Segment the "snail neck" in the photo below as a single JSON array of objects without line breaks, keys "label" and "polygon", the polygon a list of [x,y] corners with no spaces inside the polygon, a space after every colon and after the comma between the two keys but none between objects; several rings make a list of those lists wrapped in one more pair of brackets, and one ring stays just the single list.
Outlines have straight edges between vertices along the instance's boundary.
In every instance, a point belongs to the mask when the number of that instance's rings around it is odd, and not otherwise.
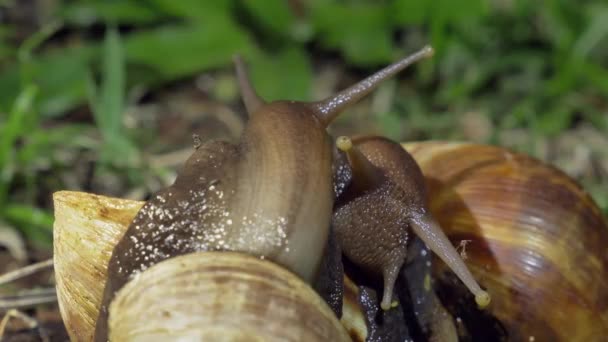
[{"label": "snail neck", "polygon": [[287,267],[309,282],[313,280],[328,236],[333,194],[331,167],[332,157],[330,140],[323,125],[309,112],[305,110],[297,103],[284,101],[262,106],[251,118],[243,134],[239,149],[241,154],[238,169],[238,182],[233,210],[237,218],[254,219],[258,226],[255,230],[244,230],[244,241],[253,241],[252,245],[247,247],[258,251],[267,257]]}]

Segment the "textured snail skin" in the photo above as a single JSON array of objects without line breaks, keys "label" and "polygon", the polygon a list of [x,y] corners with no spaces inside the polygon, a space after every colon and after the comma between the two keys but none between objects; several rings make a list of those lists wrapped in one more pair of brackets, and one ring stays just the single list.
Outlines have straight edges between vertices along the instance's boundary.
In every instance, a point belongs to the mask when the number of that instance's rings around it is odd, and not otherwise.
[{"label": "textured snail skin", "polygon": [[386,79],[418,60],[432,55],[432,48],[425,48],[381,70],[360,82],[322,101],[310,103],[290,101],[265,102],[257,96],[249,80],[244,64],[237,57],[235,61],[238,79],[249,119],[238,145],[215,141],[205,143],[196,150],[177,177],[174,184],[153,196],[140,211],[113,252],[108,267],[108,277],[95,333],[95,341],[107,341],[108,307],[116,292],[137,274],[166,259],[188,253],[203,251],[239,251],[269,259],[291,270],[310,283],[316,275],[328,236],[334,197],[332,181],[332,145],[325,128],[342,110],[365,96]]},{"label": "textured snail skin", "polygon": [[382,285],[375,279],[347,262],[346,273],[344,280],[344,292],[343,323],[355,341],[375,341],[379,342],[400,341],[431,341],[454,342],[459,341],[453,318],[442,305],[435,293],[431,278],[432,264],[432,253],[424,243],[418,237],[414,237],[408,248],[408,256],[395,285],[394,295],[399,301],[399,305],[389,311],[381,310],[377,294],[382,294]]},{"label": "textured snail skin", "polygon": [[[471,240],[466,249],[466,263],[480,283],[493,294],[493,303],[483,314],[496,316],[511,340],[529,341],[530,336],[539,341],[601,341],[608,330],[607,252],[608,228],[596,204],[575,182],[560,172],[533,159],[496,147],[459,143],[428,142],[403,144],[423,170],[429,191],[430,209],[455,246],[462,240]],[[54,253],[58,300],[64,322],[72,340],[87,341],[91,339],[100,304],[104,284],[108,279],[106,267],[114,246],[124,234],[129,224],[144,203],[83,193],[63,191],[54,194],[55,221],[54,230]],[[347,280],[345,284],[345,295],[342,322],[353,337],[359,335],[362,341],[368,333],[358,300],[359,293],[355,285]],[[441,297],[449,310],[463,320],[458,329],[466,328],[474,337],[480,321],[477,315],[464,315],[473,310],[467,289],[456,293],[457,300]],[[436,277],[449,287],[457,288],[463,285],[442,262],[433,262]]]},{"label": "textured snail skin", "polygon": [[199,147],[189,159],[173,185],[153,196],[137,215],[122,239],[116,246],[108,267],[108,276],[96,336],[96,341],[105,341],[107,332],[105,325],[108,306],[114,294],[136,274],[167,258],[198,251],[226,250],[239,251],[265,257],[289,268],[308,282],[314,277],[327,237],[332,205],[331,144],[325,129],[311,112],[307,112],[289,103],[282,102],[261,107],[251,118],[238,147],[222,142],[209,142]]},{"label": "textured snail skin", "polygon": [[[587,193],[573,180],[562,172],[535,159],[498,147],[461,143],[427,142],[403,144],[424,171],[429,191],[430,209],[455,245],[464,240],[470,241],[466,248],[466,263],[474,275],[493,296],[493,304],[486,310],[496,318],[510,341],[603,341],[608,332],[608,225],[600,210]],[[465,300],[454,300],[467,294],[463,291],[456,291],[459,286],[442,263],[435,263],[435,276],[446,290],[444,304],[460,317],[471,335],[476,336],[483,316],[470,307]]]},{"label": "textured snail skin", "polygon": [[352,261],[372,273],[381,274],[384,279],[384,292],[381,306],[383,310],[389,310],[392,305],[393,286],[405,261],[410,229],[414,231],[459,277],[475,295],[479,306],[486,306],[490,297],[479,286],[456,251],[428,211],[425,180],[422,172],[414,160],[400,145],[385,138],[372,136],[352,139],[342,137],[337,140],[338,147],[346,151],[352,171],[352,181],[345,193],[338,201],[332,220],[342,252]]}]

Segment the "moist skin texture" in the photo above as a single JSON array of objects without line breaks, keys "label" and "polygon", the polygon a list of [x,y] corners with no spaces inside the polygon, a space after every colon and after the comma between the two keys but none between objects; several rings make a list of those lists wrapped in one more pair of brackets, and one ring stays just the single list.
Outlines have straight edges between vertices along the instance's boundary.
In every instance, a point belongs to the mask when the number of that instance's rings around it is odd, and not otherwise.
[{"label": "moist skin texture", "polygon": [[114,294],[132,277],[156,263],[173,256],[201,250],[229,250],[246,252],[268,258],[288,268],[310,283],[314,280],[327,241],[333,201],[331,144],[325,128],[341,111],[367,95],[385,80],[419,60],[433,55],[433,49],[428,46],[381,70],[358,83],[322,101],[311,103],[280,101],[267,104],[257,95],[249,79],[245,66],[239,58],[235,59],[238,81],[250,119],[237,146],[216,142],[206,143],[195,152],[173,186],[156,194],[141,210],[112,254],[108,268],[108,277],[96,329],[95,341],[107,340],[107,311]]},{"label": "moist skin texture", "polygon": [[227,250],[244,252],[272,260],[296,273],[307,282],[313,282],[327,241],[333,201],[331,166],[332,159],[331,144],[324,127],[312,113],[299,109],[296,103],[282,102],[263,106],[251,118],[238,146],[222,142],[208,142],[199,147],[189,159],[173,185],[153,196],[140,211],[113,252],[108,268],[108,277],[96,330],[96,341],[105,341],[107,337],[107,311],[114,294],[134,276],[161,261],[174,256],[198,251]]},{"label": "moist skin texture", "polygon": [[489,304],[489,296],[479,286],[456,251],[426,207],[427,197],[424,177],[417,163],[400,145],[382,137],[366,137],[356,138],[351,141],[343,137],[337,139],[337,145],[346,152],[352,171],[352,180],[339,200],[332,221],[340,245],[345,256],[365,270],[381,275],[384,279],[384,288],[381,305],[383,310],[388,310],[396,304],[392,301],[394,284],[405,260],[408,240],[411,231],[415,232],[458,276],[475,296],[478,304],[482,306]]}]

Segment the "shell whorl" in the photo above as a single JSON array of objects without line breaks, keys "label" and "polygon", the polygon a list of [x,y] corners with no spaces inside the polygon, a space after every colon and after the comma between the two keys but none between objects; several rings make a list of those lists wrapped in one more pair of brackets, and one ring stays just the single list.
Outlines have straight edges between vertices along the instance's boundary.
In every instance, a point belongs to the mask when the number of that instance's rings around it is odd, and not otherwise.
[{"label": "shell whorl", "polygon": [[[584,341],[597,340],[608,331],[608,254],[605,249],[608,238],[608,224],[593,200],[575,181],[562,172],[533,158],[500,147],[464,143],[425,142],[404,144],[405,148],[413,155],[424,172],[429,190],[430,209],[455,246],[466,240],[466,263],[480,283],[492,293],[494,302],[489,310],[504,326],[513,339],[526,340],[532,337],[537,340]],[[440,263],[435,263],[435,276],[449,287],[456,285]]]}]

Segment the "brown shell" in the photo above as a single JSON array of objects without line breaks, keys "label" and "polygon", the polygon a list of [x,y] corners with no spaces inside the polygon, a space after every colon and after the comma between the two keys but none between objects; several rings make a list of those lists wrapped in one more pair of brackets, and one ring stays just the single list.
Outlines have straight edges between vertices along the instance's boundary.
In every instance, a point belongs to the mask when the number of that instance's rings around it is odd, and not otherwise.
[{"label": "brown shell", "polygon": [[[577,183],[560,171],[535,159],[497,147],[460,143],[427,142],[403,144],[420,165],[425,175],[429,192],[431,210],[456,247],[464,240],[471,240],[466,246],[466,263],[480,283],[492,296],[493,302],[488,310],[504,325],[509,340],[524,341],[598,341],[608,334],[608,225],[600,210],[590,197]],[[451,276],[443,263],[436,262],[436,276],[444,281]]]}]

